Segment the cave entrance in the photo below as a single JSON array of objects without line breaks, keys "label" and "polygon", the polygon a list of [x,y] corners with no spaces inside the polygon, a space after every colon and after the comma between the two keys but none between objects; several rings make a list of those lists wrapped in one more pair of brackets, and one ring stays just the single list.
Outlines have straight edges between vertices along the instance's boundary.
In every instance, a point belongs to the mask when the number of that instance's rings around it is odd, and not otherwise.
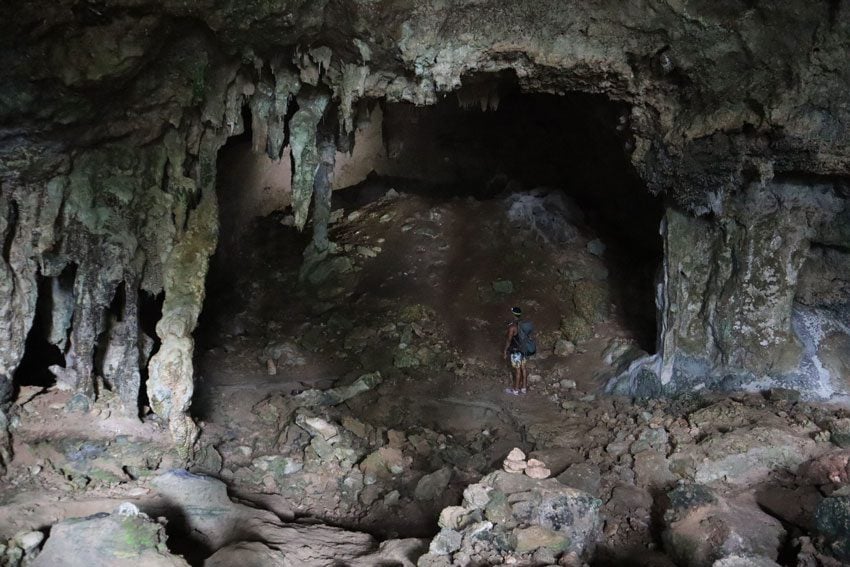
[{"label": "cave entrance", "polygon": [[[495,78],[486,75],[467,78],[462,89],[434,105],[422,107],[401,103],[366,106],[351,155],[337,156],[335,206],[349,211],[381,197],[391,187],[399,191],[426,196],[435,203],[465,197],[481,202],[500,201],[518,229],[496,234],[476,231],[477,218],[459,219],[454,227],[459,242],[494,237],[506,243],[501,249],[506,258],[524,254],[532,247],[522,221],[532,221],[531,240],[548,240],[563,244],[583,242],[603,267],[602,272],[584,258],[564,258],[559,280],[550,282],[552,293],[577,293],[576,302],[585,302],[582,289],[605,288],[624,336],[634,340],[645,352],[655,353],[657,336],[654,282],[663,252],[658,229],[663,212],[661,200],[649,193],[627,157],[635,144],[629,131],[629,107],[601,96],[579,93],[556,95],[522,93],[509,75]],[[570,305],[546,312],[545,326],[558,327],[557,317],[569,316]],[[502,297],[504,301],[528,302],[519,289]],[[470,264],[458,264],[457,271],[472,275],[477,268]],[[499,257],[479,258],[480,263],[500,263]],[[364,288],[380,286],[380,273]],[[511,272],[521,280],[522,264]]]},{"label": "cave entrance", "polygon": [[[449,350],[483,359],[499,351],[510,305],[523,305],[539,329],[540,347],[551,353],[555,343],[565,336],[577,344],[597,338],[630,340],[649,353],[655,351],[656,331],[654,281],[663,251],[657,229],[663,212],[660,200],[649,194],[630,163],[629,107],[601,96],[578,93],[558,95],[522,93],[511,77],[469,77],[462,89],[432,106],[363,101],[357,109],[352,151],[336,155],[330,255],[305,271],[302,258],[312,229],[296,232],[289,208],[291,165],[287,149],[279,162],[251,151],[251,131],[230,139],[219,153],[218,177],[221,229],[219,246],[211,264],[205,305],[197,333],[200,376],[193,410],[198,417],[210,417],[203,384],[225,391],[249,382],[292,391],[350,380],[370,369],[392,374],[433,363],[441,370],[451,367]],[[439,320],[442,352],[399,357],[396,347],[424,341],[421,320]]]},{"label": "cave entrance", "polygon": [[[446,463],[461,470],[491,471],[512,447],[526,447],[527,423],[559,423],[570,388],[590,393],[599,389],[599,371],[613,371],[614,365],[603,361],[636,344],[651,352],[655,349],[654,279],[661,256],[661,204],[647,192],[630,165],[629,108],[596,95],[570,94],[559,96],[521,93],[514,81],[473,78],[463,90],[430,107],[365,100],[356,111],[352,151],[335,154],[329,251],[317,253],[311,245],[312,226],[298,233],[289,203],[291,171],[287,152],[279,162],[251,152],[251,132],[231,139],[220,151],[217,170],[222,234],[207,281],[207,295],[196,338],[196,382],[191,413],[222,435],[215,445],[232,474],[278,466],[288,478],[336,465],[339,456],[309,433],[308,415],[315,415],[330,439],[357,437],[364,452],[407,439],[432,439],[439,452],[415,457],[417,470],[432,471]],[[335,517],[334,489],[312,493],[304,512],[381,534],[393,531],[408,537],[433,533],[442,501],[417,502],[406,508],[402,523],[394,513]],[[520,305],[537,326],[539,351],[531,366],[536,380],[521,404],[504,392],[510,372],[501,356],[511,306]],[[304,399],[322,407],[293,408],[292,394],[313,389]],[[459,497],[460,484],[445,490],[444,501]],[[286,481],[271,488],[286,494]]]}]

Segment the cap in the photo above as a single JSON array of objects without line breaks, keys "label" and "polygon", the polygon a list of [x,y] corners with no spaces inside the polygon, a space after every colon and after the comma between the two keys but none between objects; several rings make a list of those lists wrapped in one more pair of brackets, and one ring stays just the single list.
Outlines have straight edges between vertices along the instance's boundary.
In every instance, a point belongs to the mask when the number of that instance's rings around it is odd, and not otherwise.
[{"label": "cap", "polygon": [[518,317],[522,315],[522,309],[518,307],[512,307],[511,311],[514,316]]}]

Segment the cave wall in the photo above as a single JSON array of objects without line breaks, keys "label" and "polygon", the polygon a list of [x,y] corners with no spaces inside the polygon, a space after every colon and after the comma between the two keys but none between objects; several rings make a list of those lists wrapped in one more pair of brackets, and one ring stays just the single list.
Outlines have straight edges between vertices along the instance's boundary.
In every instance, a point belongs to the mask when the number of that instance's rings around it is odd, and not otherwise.
[{"label": "cave wall", "polygon": [[[99,392],[93,352],[104,340],[127,369],[107,379],[132,415],[145,348],[126,348],[132,344],[149,344],[134,322],[138,293],[166,291],[163,315],[156,329],[163,346],[150,362],[148,391],[154,411],[168,422],[178,448],[188,456],[196,429],[186,414],[192,391],[192,334],[203,298],[203,280],[217,236],[214,159],[227,138],[243,131],[242,105],[251,107],[253,148],[279,160],[288,144],[293,160],[292,198],[298,227],[306,223],[314,190],[326,203],[328,180],[316,184],[316,173],[335,167],[318,128],[333,115],[338,149],[346,152],[362,100],[428,105],[462,86],[465,76],[511,70],[523,92],[559,94],[575,91],[600,95],[631,109],[622,123],[630,135],[623,148],[650,191],[664,196],[670,207],[665,226],[667,261],[659,297],[663,327],[659,380],[741,366],[787,370],[799,349],[787,327],[816,226],[840,205],[825,196],[818,183],[787,189],[783,175],[847,176],[849,167],[850,69],[845,63],[850,41],[850,11],[843,3],[796,0],[768,6],[745,0],[650,1],[637,3],[544,0],[537,2],[424,2],[313,0],[246,1],[120,0],[107,4],[59,0],[0,6],[0,291],[0,402],[10,401],[13,375],[36,311],[38,277],[56,277],[70,265],[76,266],[72,300],[57,301],[54,336],[67,360],[58,382],[76,391],[75,406],[85,409]],[[122,285],[125,318],[116,326],[105,317]],[[742,257],[771,275],[741,270]]]},{"label": "cave wall", "polygon": [[[847,393],[849,376],[827,377],[805,368],[805,341],[793,324],[801,291],[800,279],[805,264],[811,261],[811,242],[829,235],[850,208],[841,185],[823,181],[802,182],[775,178],[763,183],[753,182],[740,192],[719,218],[699,219],[669,208],[662,229],[665,245],[663,276],[659,294],[661,324],[659,377],[662,385],[680,389],[706,386],[720,379],[725,388],[785,386],[828,399],[834,392]],[[831,298],[834,307],[848,299],[835,297],[836,285],[820,274],[816,281],[830,289],[810,301],[813,306],[826,307]]]}]

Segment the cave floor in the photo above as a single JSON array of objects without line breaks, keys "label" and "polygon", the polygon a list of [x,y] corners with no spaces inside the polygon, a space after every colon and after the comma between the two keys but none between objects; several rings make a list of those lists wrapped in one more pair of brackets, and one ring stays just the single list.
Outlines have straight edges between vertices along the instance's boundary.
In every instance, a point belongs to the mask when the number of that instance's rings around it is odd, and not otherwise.
[{"label": "cave floor", "polygon": [[[771,513],[788,527],[783,554],[807,528],[794,518],[822,489],[817,478],[796,475],[806,463],[834,451],[827,433],[841,411],[802,403],[779,393],[639,401],[603,396],[604,380],[639,352],[636,329],[630,327],[617,302],[628,301],[609,280],[626,277],[609,270],[605,257],[589,253],[596,235],[578,221],[568,242],[546,242],[558,236],[532,214],[509,220],[506,201],[463,198],[438,201],[415,195],[393,193],[359,209],[337,211],[331,232],[335,252],[299,273],[303,242],[282,214],[258,220],[238,254],[216,260],[196,354],[197,375],[193,412],[202,428],[194,470],[224,479],[233,497],[271,511],[285,521],[316,521],[372,533],[380,538],[434,536],[441,508],[459,503],[464,488],[495,468],[514,446],[539,459],[564,483],[589,492],[603,501],[604,536],[597,555],[599,564],[672,565],[660,551],[665,493],[683,479],[718,484],[725,497]],[[88,416],[64,412],[65,392],[32,388],[20,391],[15,429],[15,459],[0,492],[0,533],[4,538],[26,529],[43,529],[60,519],[114,509],[118,502],[133,501],[143,510],[163,509],[150,479],[178,462],[165,446],[166,430],[150,414],[143,422],[121,417],[107,391]],[[536,326],[539,352],[530,363],[531,385],[526,396],[506,395],[509,373],[501,354],[510,306],[519,304]],[[590,306],[604,313],[577,345],[566,343],[561,321],[601,295],[609,304]],[[778,444],[794,447],[780,458],[769,451]],[[430,476],[448,470],[442,481]],[[189,558],[200,566],[203,555]]]}]

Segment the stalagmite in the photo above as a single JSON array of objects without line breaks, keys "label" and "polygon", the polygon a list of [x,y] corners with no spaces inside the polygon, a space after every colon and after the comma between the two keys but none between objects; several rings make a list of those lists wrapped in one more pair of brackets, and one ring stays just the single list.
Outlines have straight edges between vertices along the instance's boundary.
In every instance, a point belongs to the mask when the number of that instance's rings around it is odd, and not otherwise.
[{"label": "stalagmite", "polygon": [[194,390],[194,371],[192,358],[194,350],[193,333],[201,310],[205,293],[205,281],[209,259],[216,247],[218,232],[218,211],[215,193],[215,155],[222,142],[213,136],[203,142],[198,172],[200,199],[196,208],[190,212],[186,229],[170,254],[164,266],[164,280],[165,300],[162,317],[157,325],[157,332],[163,344],[149,364],[148,393],[153,411],[167,422],[175,447],[182,458],[188,459],[199,430],[188,413]]}]

